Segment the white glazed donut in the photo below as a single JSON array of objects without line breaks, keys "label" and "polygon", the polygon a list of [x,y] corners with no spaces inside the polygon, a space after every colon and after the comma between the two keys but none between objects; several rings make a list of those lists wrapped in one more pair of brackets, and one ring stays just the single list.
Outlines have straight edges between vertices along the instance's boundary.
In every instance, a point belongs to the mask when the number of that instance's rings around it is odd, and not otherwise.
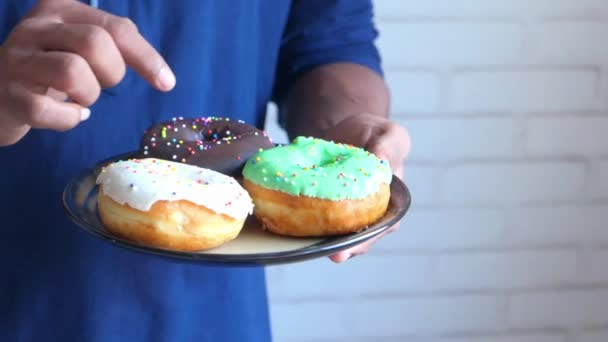
[{"label": "white glazed donut", "polygon": [[112,163],[103,168],[97,179],[99,185],[98,206],[101,218],[106,229],[126,239],[158,247],[176,250],[191,251],[213,248],[233,239],[239,234],[247,217],[253,210],[253,203],[248,194],[234,178],[211,170],[185,164],[151,158],[126,160]]}]

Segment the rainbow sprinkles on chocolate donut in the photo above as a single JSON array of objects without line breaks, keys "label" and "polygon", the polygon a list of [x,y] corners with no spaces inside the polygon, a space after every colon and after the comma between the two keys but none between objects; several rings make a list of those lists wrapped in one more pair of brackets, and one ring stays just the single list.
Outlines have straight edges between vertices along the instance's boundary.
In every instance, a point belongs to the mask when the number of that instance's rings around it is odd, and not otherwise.
[{"label": "rainbow sprinkles on chocolate donut", "polygon": [[225,118],[212,116],[187,119],[182,117],[174,118],[170,121],[159,123],[146,130],[141,140],[140,147],[145,158],[156,158],[193,165],[213,170],[230,176],[237,177],[241,175],[241,171],[246,161],[257,152],[274,147],[272,141],[265,132],[245,123],[241,120],[235,121]]}]

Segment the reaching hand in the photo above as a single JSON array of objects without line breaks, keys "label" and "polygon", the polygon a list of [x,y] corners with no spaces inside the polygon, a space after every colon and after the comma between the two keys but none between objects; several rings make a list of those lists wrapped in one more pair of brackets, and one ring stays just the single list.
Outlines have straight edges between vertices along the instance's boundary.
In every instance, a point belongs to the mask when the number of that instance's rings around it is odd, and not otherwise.
[{"label": "reaching hand", "polygon": [[27,17],[15,27],[7,39],[0,47],[0,146],[11,145],[19,140],[32,128],[41,128],[61,131],[71,129],[90,116],[90,111],[87,107],[91,106],[98,98],[102,87],[110,87],[119,83],[125,75],[127,65],[131,67],[158,90],[167,91],[174,87],[175,77],[166,63],[156,50],[139,34],[136,25],[128,19],[118,17],[91,7],[74,0],[41,0]]},{"label": "reaching hand", "polygon": [[[355,145],[363,148],[383,159],[388,160],[395,175],[400,178],[403,178],[403,167],[410,150],[410,142],[409,135],[406,129],[383,117],[367,114],[362,114],[349,117],[325,131],[323,138],[328,140]],[[340,263],[354,256],[363,254],[377,241],[387,234],[398,229],[398,224],[389,229],[385,232],[374,239],[333,255],[329,258],[335,262]]]}]

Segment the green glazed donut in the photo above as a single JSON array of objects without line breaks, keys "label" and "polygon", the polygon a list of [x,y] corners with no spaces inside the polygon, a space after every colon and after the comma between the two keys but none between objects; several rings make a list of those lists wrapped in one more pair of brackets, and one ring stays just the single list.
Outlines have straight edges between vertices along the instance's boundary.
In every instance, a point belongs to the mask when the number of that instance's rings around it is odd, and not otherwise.
[{"label": "green glazed donut", "polygon": [[383,183],[390,184],[392,177],[392,171],[387,161],[383,160],[361,148],[310,137],[296,137],[291,144],[277,147],[258,152],[249,159],[243,170],[243,177],[253,183],[266,188],[280,191],[295,196],[303,196],[331,200],[360,199],[376,192]]}]

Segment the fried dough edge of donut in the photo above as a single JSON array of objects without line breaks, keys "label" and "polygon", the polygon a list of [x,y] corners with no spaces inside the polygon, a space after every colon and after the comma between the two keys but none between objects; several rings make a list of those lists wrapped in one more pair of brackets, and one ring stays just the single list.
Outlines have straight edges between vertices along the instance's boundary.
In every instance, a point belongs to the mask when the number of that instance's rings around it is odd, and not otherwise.
[{"label": "fried dough edge of donut", "polygon": [[238,220],[226,215],[216,213],[203,206],[199,206],[187,200],[169,201],[162,200],[154,203],[148,212],[141,211],[115,201],[108,196],[100,189],[98,197],[98,208],[100,216],[105,228],[112,233],[118,236],[131,241],[161,248],[189,252],[207,250],[221,245],[237,237],[243,227],[245,219]]},{"label": "fried dough edge of donut", "polygon": [[266,230],[279,235],[299,237],[317,237],[347,234],[357,232],[380,219],[387,211],[390,198],[390,188],[388,184],[382,184],[377,192],[369,195],[362,199],[348,199],[337,201],[301,196],[295,196],[276,190],[263,187],[244,178],[243,186],[249,193],[254,203],[254,215]]}]

